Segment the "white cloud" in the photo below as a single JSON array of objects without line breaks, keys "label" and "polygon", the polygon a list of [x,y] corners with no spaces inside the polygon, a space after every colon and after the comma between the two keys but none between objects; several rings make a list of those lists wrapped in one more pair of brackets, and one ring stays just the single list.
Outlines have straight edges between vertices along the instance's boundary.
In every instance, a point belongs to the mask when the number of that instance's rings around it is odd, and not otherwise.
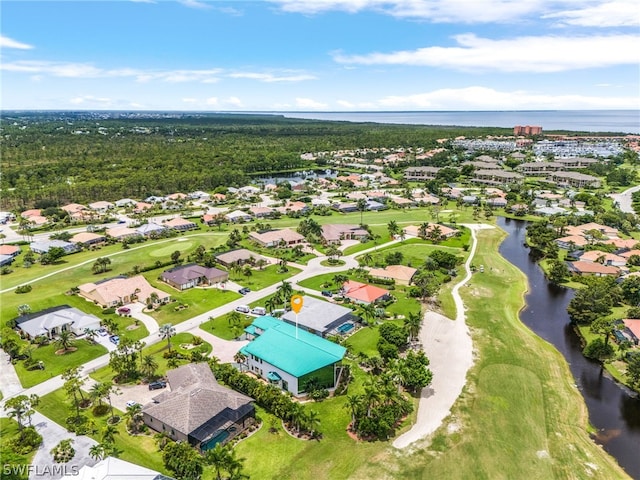
[{"label": "white cloud", "polygon": [[212,9],[211,5],[208,4],[204,2],[196,0],[179,0],[179,4],[180,3],[185,6],[190,8],[201,9]]},{"label": "white cloud", "polygon": [[182,102],[192,104],[197,103],[198,100],[195,98],[182,98]]},{"label": "white cloud", "polygon": [[217,106],[219,102],[217,97],[210,97],[205,100],[205,104],[211,106]]},{"label": "white cloud", "polygon": [[289,75],[275,75],[268,73],[252,73],[233,73],[228,75],[230,78],[251,79],[269,83],[276,82],[296,82],[316,79],[316,77],[312,75],[305,74]]},{"label": "white cloud", "polygon": [[617,65],[637,64],[637,56],[628,52],[640,52],[640,35],[624,35],[565,37],[555,36],[523,37],[495,40],[479,37],[471,33],[454,36],[459,46],[451,47],[438,46],[388,53],[374,53],[359,55],[334,54],[334,60],[341,63],[372,65],[401,65],[439,67],[467,71],[540,72],[556,72],[588,68],[607,67]]},{"label": "white cloud", "polygon": [[558,19],[560,25],[570,25],[586,27],[607,27],[636,26],[640,25],[640,19],[639,8],[637,0],[614,0],[585,6],[580,3],[580,8],[572,10],[564,10],[557,12],[547,14],[542,16],[543,19]]},{"label": "white cloud", "polygon": [[0,35],[0,48],[5,48],[20,49],[25,50],[32,49],[35,48],[31,45],[17,41],[3,35]]},{"label": "white cloud", "polygon": [[327,104],[319,102],[309,98],[301,98],[299,97],[295,99],[295,103],[296,107],[301,108],[320,109],[327,108]]},{"label": "white cloud", "polygon": [[627,97],[604,97],[577,95],[560,95],[532,92],[524,90],[502,91],[480,86],[474,86],[460,89],[440,89],[425,93],[390,96],[380,99],[377,103],[378,108],[389,110],[398,109],[425,110],[436,110],[440,109],[451,110],[514,110],[557,109],[597,109],[602,108],[623,109],[637,102],[637,98]]},{"label": "white cloud", "polygon": [[354,108],[355,106],[355,104],[351,102],[343,100],[338,100],[337,103],[339,105],[342,107],[347,108]]},{"label": "white cloud", "polygon": [[426,20],[436,23],[503,23],[521,20],[560,19],[559,24],[596,27],[637,26],[640,22],[637,0],[409,0],[270,0],[284,11],[309,15],[315,15],[333,11],[340,11],[352,14],[368,10],[402,19]]},{"label": "white cloud", "polygon": [[524,17],[533,13],[543,11],[549,4],[553,4],[554,0],[395,0],[270,0],[279,5],[282,10],[289,12],[314,15],[330,11],[341,11],[353,13],[369,10],[399,18],[420,19],[430,20],[434,22],[455,22],[470,23],[505,22]]},{"label": "white cloud", "polygon": [[75,105],[90,106],[99,106],[104,107],[108,106],[112,104],[112,99],[104,97],[98,97],[91,95],[85,95],[81,96],[75,97],[69,100],[70,103]]},{"label": "white cloud", "polygon": [[224,103],[230,106],[236,107],[239,108],[243,106],[242,101],[237,97],[233,96],[224,100]]},{"label": "white cloud", "polygon": [[101,76],[105,76],[104,71],[100,69],[87,64],[41,61],[17,61],[0,64],[0,70],[23,73],[42,74],[47,74],[59,77],[74,77],[95,78]]},{"label": "white cloud", "polygon": [[0,70],[41,75],[50,75],[58,77],[77,78],[97,78],[132,77],[141,82],[146,82],[157,80],[173,83],[184,82],[193,82],[214,83],[220,80],[216,76],[221,73],[222,69],[191,70],[147,71],[129,68],[107,69],[96,67],[90,64],[82,63],[42,61],[17,61],[0,64]]}]

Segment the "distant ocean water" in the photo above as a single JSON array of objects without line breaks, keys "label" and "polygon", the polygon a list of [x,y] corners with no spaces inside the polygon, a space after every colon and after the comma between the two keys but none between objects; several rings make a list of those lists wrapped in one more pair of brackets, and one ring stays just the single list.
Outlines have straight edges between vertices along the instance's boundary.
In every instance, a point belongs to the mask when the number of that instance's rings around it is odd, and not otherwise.
[{"label": "distant ocean water", "polygon": [[386,112],[273,112],[292,118],[360,122],[425,125],[446,125],[512,128],[517,125],[533,125],[542,127],[543,131],[562,130],[588,132],[602,132],[640,134],[640,110],[538,110],[534,111],[408,111]]}]

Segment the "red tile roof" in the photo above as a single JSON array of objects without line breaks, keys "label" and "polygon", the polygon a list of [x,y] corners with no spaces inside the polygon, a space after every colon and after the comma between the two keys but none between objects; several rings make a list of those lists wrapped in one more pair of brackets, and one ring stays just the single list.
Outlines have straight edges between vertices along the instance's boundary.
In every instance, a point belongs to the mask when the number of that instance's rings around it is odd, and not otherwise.
[{"label": "red tile roof", "polygon": [[354,281],[348,281],[343,284],[343,289],[345,293],[345,297],[349,298],[353,300],[368,303],[374,302],[384,296],[389,294],[389,291],[379,287]]}]

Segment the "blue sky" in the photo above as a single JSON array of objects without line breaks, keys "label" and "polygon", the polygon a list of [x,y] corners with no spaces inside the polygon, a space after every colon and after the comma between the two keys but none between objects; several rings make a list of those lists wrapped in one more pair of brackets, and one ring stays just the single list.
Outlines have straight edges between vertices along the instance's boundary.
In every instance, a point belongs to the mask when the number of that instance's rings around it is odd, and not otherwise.
[{"label": "blue sky", "polygon": [[517,110],[540,109],[636,109],[640,107],[640,3],[636,0],[290,0],[236,1],[187,0],[54,1],[2,0],[0,46],[1,105],[2,109],[270,111]]}]

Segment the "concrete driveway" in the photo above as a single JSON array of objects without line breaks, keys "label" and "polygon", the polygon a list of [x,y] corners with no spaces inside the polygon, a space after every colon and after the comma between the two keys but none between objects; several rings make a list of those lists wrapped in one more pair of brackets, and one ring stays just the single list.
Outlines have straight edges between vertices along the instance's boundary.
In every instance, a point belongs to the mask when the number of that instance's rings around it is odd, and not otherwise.
[{"label": "concrete driveway", "polygon": [[167,382],[167,387],[162,389],[153,390],[149,390],[148,385],[132,385],[120,386],[119,389],[121,394],[112,396],[112,403],[113,407],[125,413],[127,408],[126,404],[130,401],[134,401],[144,406],[148,403],[152,402],[152,398],[165,391],[170,391],[170,387]]},{"label": "concrete driveway", "polygon": [[87,436],[79,436],[69,432],[65,428],[40,414],[36,412],[32,418],[32,422],[36,429],[43,436],[43,442],[37,451],[32,461],[33,471],[29,478],[33,480],[52,479],[57,479],[62,477],[66,472],[54,469],[56,465],[59,469],[61,464],[55,464],[50,451],[62,440],[70,438],[74,440],[72,445],[75,450],[75,455],[73,459],[64,465],[67,474],[71,475],[85,465],[93,466],[98,462],[90,457],[89,452],[90,447],[98,443]]}]

